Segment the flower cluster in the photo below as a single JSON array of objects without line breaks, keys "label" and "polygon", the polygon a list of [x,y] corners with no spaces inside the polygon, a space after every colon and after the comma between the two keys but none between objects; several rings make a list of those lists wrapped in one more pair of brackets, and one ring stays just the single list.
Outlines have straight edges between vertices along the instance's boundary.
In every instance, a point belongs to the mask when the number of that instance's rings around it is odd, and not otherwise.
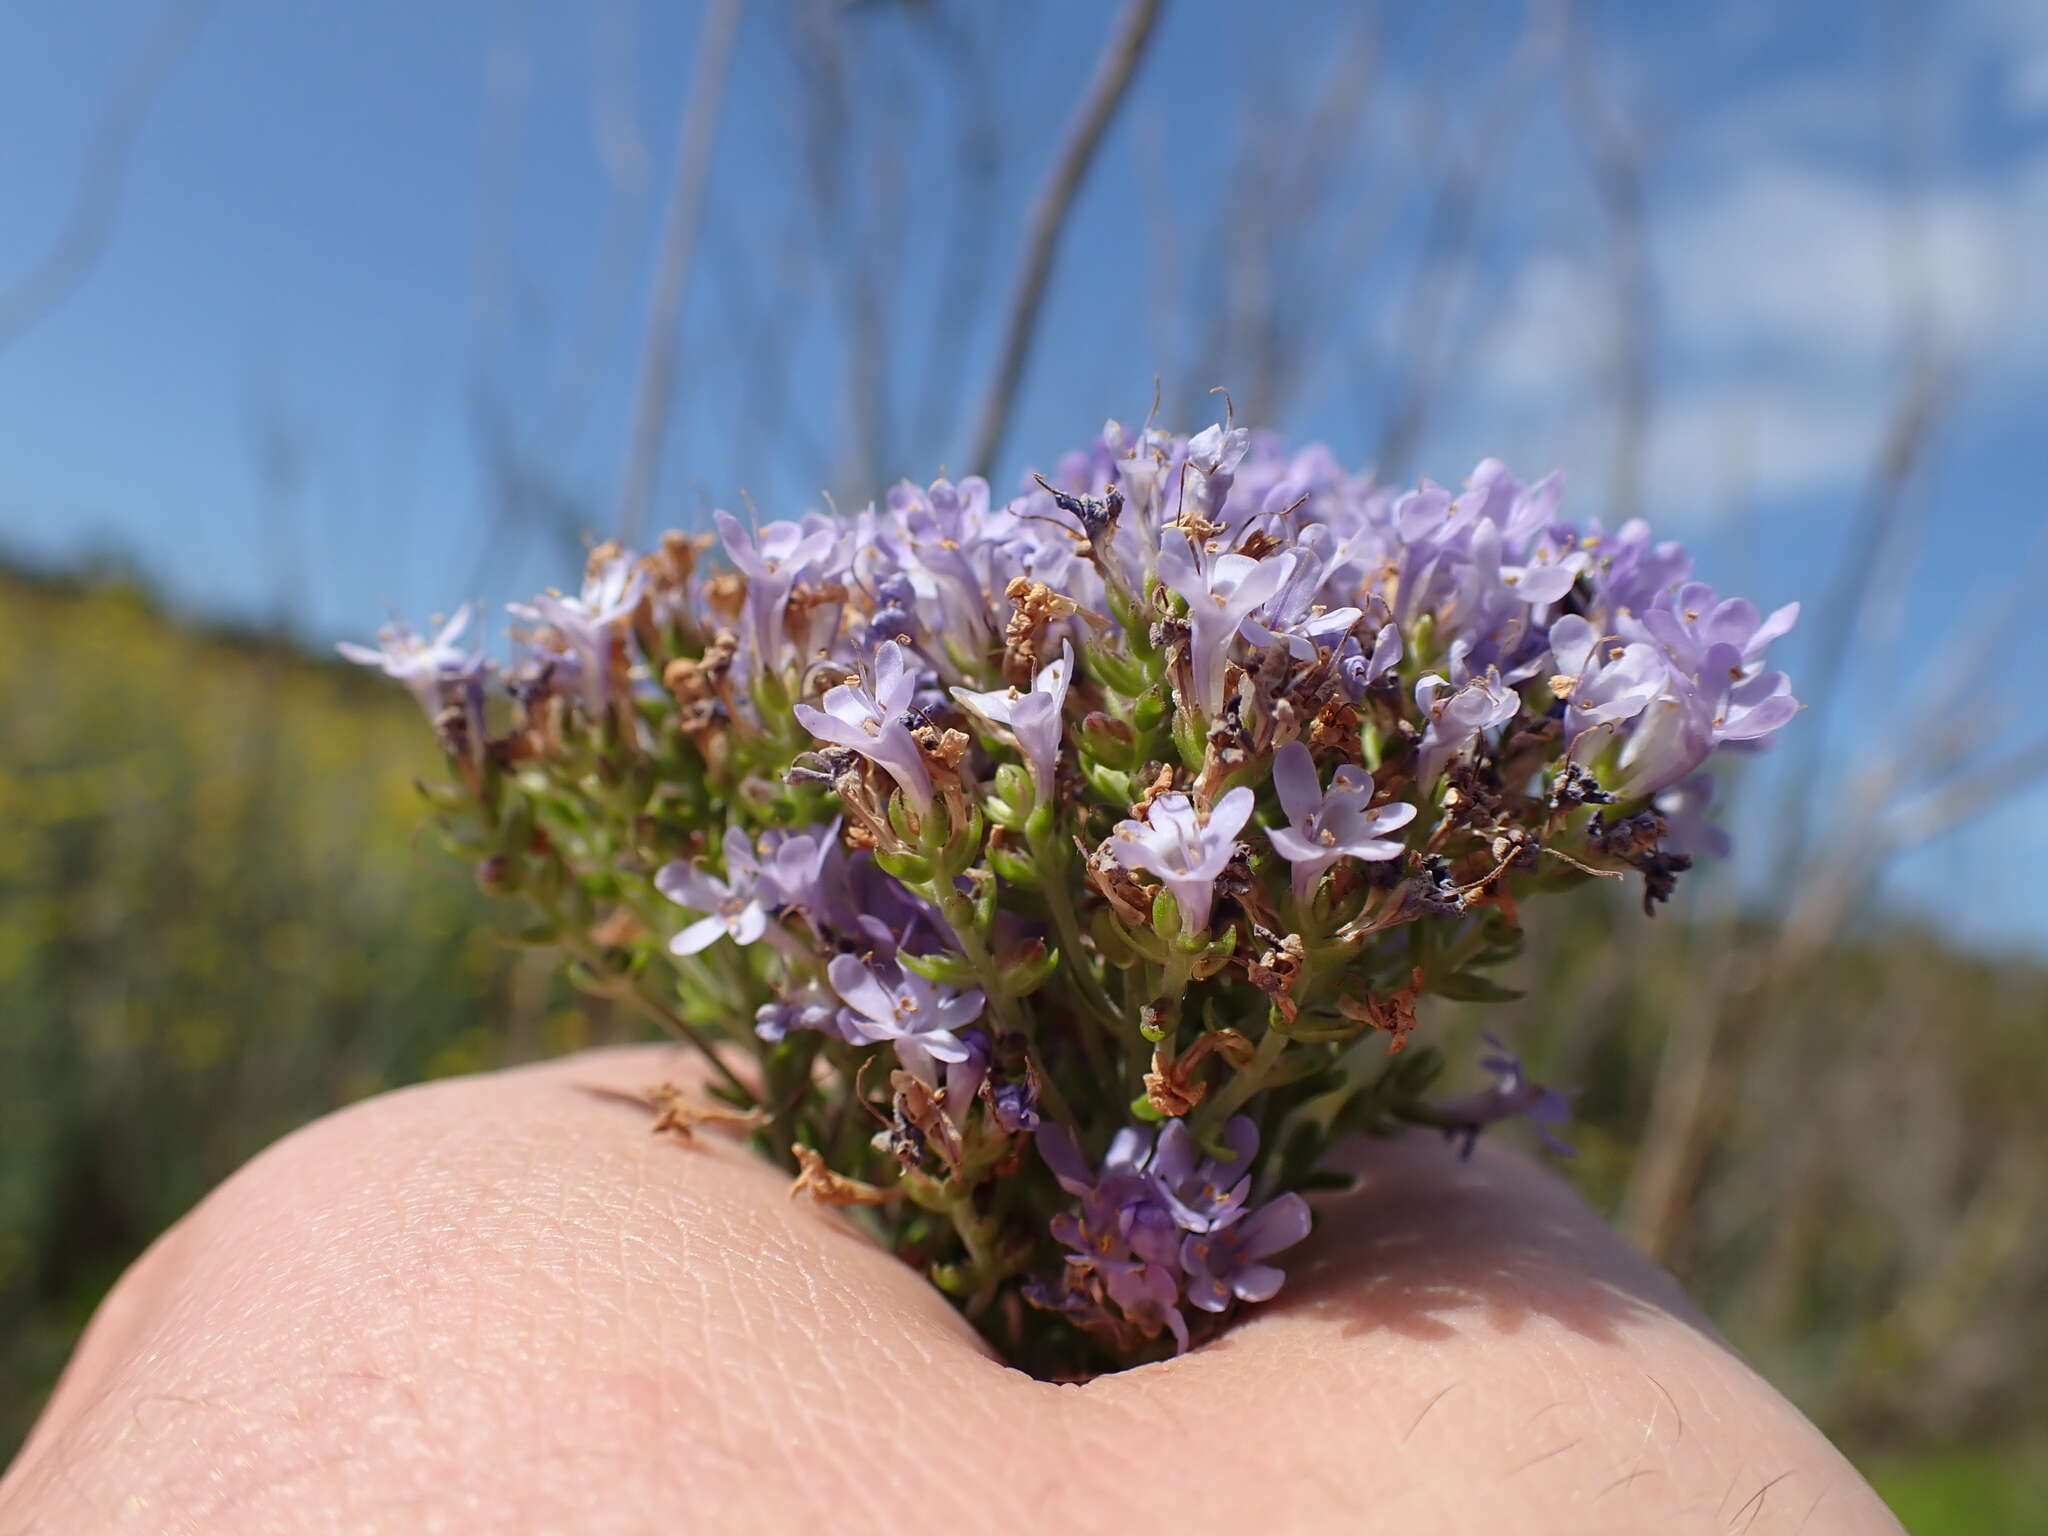
[{"label": "flower cluster", "polygon": [[1241,1114],[1223,1124],[1216,1152],[1206,1155],[1181,1119],[1169,1120],[1159,1132],[1127,1126],[1113,1137],[1099,1172],[1091,1172],[1069,1127],[1048,1125],[1038,1132],[1037,1149],[1062,1189],[1080,1203],[1052,1219],[1051,1233],[1066,1250],[1064,1268],[1055,1280],[1035,1284],[1028,1292],[1035,1304],[1092,1322],[1114,1317],[1141,1339],[1167,1330],[1182,1350],[1190,1340],[1183,1304],[1211,1313],[1224,1313],[1234,1301],[1263,1302],[1277,1294],[1285,1278],[1281,1270],[1265,1261],[1308,1236],[1312,1220],[1301,1194],[1286,1192],[1254,1211],[1246,1204],[1260,1138],[1256,1123]]},{"label": "flower cluster", "polygon": [[[514,607],[516,655],[502,666],[458,647],[467,610],[429,640],[394,625],[379,650],[345,649],[408,685],[434,723],[453,774],[433,795],[447,833],[490,889],[522,895],[580,983],[628,1002],[704,1048],[711,1094],[751,1114],[756,1142],[930,1273],[1014,1360],[1050,1374],[1084,1372],[1188,1344],[1282,1287],[1274,1259],[1305,1235],[1323,1153],[1339,1137],[1406,1124],[1441,1127],[1463,1143],[1510,1114],[1553,1130],[1568,1107],[1497,1046],[1494,1088],[1458,1100],[1428,1098],[1441,1057],[1409,1042],[1430,997],[1473,1002],[1499,993],[1483,972],[1518,952],[1524,900],[1601,877],[1639,879],[1647,907],[1726,840],[1705,818],[1715,754],[1760,747],[1798,708],[1766,650],[1797,618],[1721,597],[1639,521],[1611,530],[1564,520],[1556,477],[1526,484],[1487,460],[1458,487],[1397,487],[1229,424],[1186,437],[1110,423],[1095,442],[999,499],[982,479],[899,486],[873,506],[753,526],[721,511],[713,535],[668,534],[650,555],[596,549],[582,590]],[[720,1038],[753,1051],[740,1071]]]}]

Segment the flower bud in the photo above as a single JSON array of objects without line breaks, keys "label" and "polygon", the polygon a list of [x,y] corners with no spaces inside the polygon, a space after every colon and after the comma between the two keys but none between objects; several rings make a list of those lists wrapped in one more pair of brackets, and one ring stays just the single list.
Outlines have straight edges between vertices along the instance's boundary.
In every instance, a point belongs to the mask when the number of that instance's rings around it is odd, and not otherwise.
[{"label": "flower bud", "polygon": [[1127,770],[1139,767],[1139,755],[1136,736],[1129,724],[1112,718],[1098,711],[1090,713],[1082,722],[1080,732],[1084,751],[1098,762]]},{"label": "flower bud", "polygon": [[1167,718],[1171,712],[1171,702],[1164,687],[1155,686],[1148,689],[1135,700],[1132,715],[1133,723],[1138,731],[1148,734],[1157,729]]},{"label": "flower bud", "polygon": [[1033,785],[1029,774],[1020,764],[1005,763],[997,766],[994,777],[997,793],[1012,806],[1028,810],[1034,802]]},{"label": "flower bud", "polygon": [[1012,884],[1028,888],[1035,887],[1041,882],[1036,862],[1029,856],[992,842],[987,851],[989,865],[1001,879]]},{"label": "flower bud", "polygon": [[1148,680],[1144,668],[1138,661],[1110,650],[1106,647],[1090,647],[1087,656],[1088,672],[1113,692],[1134,696],[1145,689]]},{"label": "flower bud", "polygon": [[1162,887],[1154,897],[1152,907],[1152,930],[1158,937],[1171,943],[1179,939],[1182,934],[1181,908],[1170,891]]},{"label": "flower bud", "polygon": [[978,979],[977,971],[964,957],[954,953],[942,951],[920,955],[900,951],[896,958],[900,966],[940,986],[962,988],[974,985]]},{"label": "flower bud", "polygon": [[999,974],[1002,989],[1009,997],[1020,998],[1036,991],[1058,969],[1059,949],[1035,940],[1033,945],[1004,964]]}]

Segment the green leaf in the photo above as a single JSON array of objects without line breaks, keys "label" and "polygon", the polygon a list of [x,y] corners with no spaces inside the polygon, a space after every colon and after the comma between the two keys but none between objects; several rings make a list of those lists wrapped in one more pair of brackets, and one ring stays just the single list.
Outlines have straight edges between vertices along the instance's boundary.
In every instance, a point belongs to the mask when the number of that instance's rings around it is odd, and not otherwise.
[{"label": "green leaf", "polygon": [[[997,797],[1005,802],[1005,809],[1017,808],[1011,812],[1021,820],[1021,814],[1030,810],[1035,800],[1034,787],[1030,777],[1023,767],[1014,763],[1003,763],[996,768],[994,780]],[[1015,821],[1002,823],[1006,825],[1017,825]]]},{"label": "green leaf", "polygon": [[1128,695],[1136,695],[1143,691],[1148,683],[1143,666],[1133,659],[1110,650],[1105,645],[1089,648],[1087,656],[1087,670],[1113,692]]},{"label": "green leaf", "polygon": [[1525,996],[1523,992],[1505,987],[1476,972],[1465,970],[1427,977],[1425,992],[1456,1001],[1482,1003],[1497,1003],[1513,1001]]},{"label": "green leaf", "polygon": [[1034,861],[1027,856],[1002,848],[991,846],[987,856],[990,867],[1004,880],[1014,885],[1030,888],[1039,885],[1039,873]]},{"label": "green leaf", "polygon": [[1095,790],[1104,800],[1115,806],[1128,806],[1133,799],[1129,773],[1095,761],[1084,754],[1078,759],[1084,775]]},{"label": "green leaf", "polygon": [[928,883],[933,873],[931,862],[922,856],[912,853],[887,852],[877,849],[874,855],[877,865],[889,874],[907,886],[916,886]]},{"label": "green leaf", "polygon": [[1152,927],[1155,934],[1161,938],[1170,942],[1180,937],[1182,926],[1179,904],[1170,891],[1163,887],[1155,895],[1152,906]]},{"label": "green leaf", "polygon": [[976,970],[964,956],[949,952],[938,952],[922,955],[915,955],[900,950],[896,958],[899,964],[935,984],[957,988],[972,985],[978,979]]},{"label": "green leaf", "polygon": [[1011,964],[1003,970],[1001,978],[1004,991],[1010,998],[1021,998],[1035,992],[1053,973],[1058,966],[1060,954],[1056,946],[1047,946],[1040,954]]}]

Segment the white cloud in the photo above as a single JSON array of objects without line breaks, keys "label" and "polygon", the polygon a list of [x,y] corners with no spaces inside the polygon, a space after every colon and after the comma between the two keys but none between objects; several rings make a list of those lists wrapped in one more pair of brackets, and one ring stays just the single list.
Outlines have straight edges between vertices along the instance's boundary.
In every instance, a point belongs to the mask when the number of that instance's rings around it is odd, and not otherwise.
[{"label": "white cloud", "polygon": [[[1973,390],[1993,396],[2048,380],[2048,303],[2024,282],[2023,254],[2048,248],[2048,154],[1992,180],[1939,184],[1908,209],[1878,176],[1802,162],[1743,160],[1719,179],[1668,200],[1651,214],[1658,362],[1648,460],[1661,508],[1698,520],[1738,501],[1854,487],[1866,473],[1900,389],[1899,326],[1902,302],[1917,306],[1940,346],[1963,363]],[[1601,386],[1618,318],[1596,250],[1535,254],[1515,273],[1500,328],[1474,362],[1475,404],[1515,427],[1509,436],[1549,443],[1583,482],[1600,466],[1608,402]]]},{"label": "white cloud", "polygon": [[1891,355],[1905,310],[1922,307],[1940,345],[1964,349],[1980,347],[2012,309],[2018,293],[2010,190],[1950,187],[1908,202],[1874,177],[1808,166],[1768,163],[1752,167],[1672,209],[1657,231],[1655,243],[1659,293],[1674,343],[1696,358],[1714,359],[1763,352],[1803,370],[1862,373]]},{"label": "white cloud", "polygon": [[2035,0],[1994,0],[1984,8],[1985,37],[1995,70],[2002,79],[2005,108],[2024,121],[2048,116],[2048,7]]}]

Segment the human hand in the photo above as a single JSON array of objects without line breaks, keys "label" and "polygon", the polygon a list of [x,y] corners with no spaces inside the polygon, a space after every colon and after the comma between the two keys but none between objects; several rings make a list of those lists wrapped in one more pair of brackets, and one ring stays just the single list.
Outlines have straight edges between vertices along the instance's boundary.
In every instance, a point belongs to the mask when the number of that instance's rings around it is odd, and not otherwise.
[{"label": "human hand", "polygon": [[0,1531],[819,1531],[1319,1531],[1430,1533],[1897,1532],[1864,1480],[1797,1411],[1719,1342],[1669,1279],[1619,1242],[1557,1178],[1511,1150],[1487,1143],[1466,1163],[1432,1136],[1360,1146],[1361,1187],[1320,1201],[1317,1232],[1291,1259],[1286,1292],[1220,1340],[1180,1359],[1062,1388],[1003,1368],[930,1285],[824,1209],[787,1199],[784,1177],[713,1133],[686,1147],[648,1135],[619,1097],[677,1073],[669,1052],[628,1048],[390,1094],[315,1123],[254,1160],[158,1242],[123,1279],[96,1317],[30,1442],[0,1485]]}]

